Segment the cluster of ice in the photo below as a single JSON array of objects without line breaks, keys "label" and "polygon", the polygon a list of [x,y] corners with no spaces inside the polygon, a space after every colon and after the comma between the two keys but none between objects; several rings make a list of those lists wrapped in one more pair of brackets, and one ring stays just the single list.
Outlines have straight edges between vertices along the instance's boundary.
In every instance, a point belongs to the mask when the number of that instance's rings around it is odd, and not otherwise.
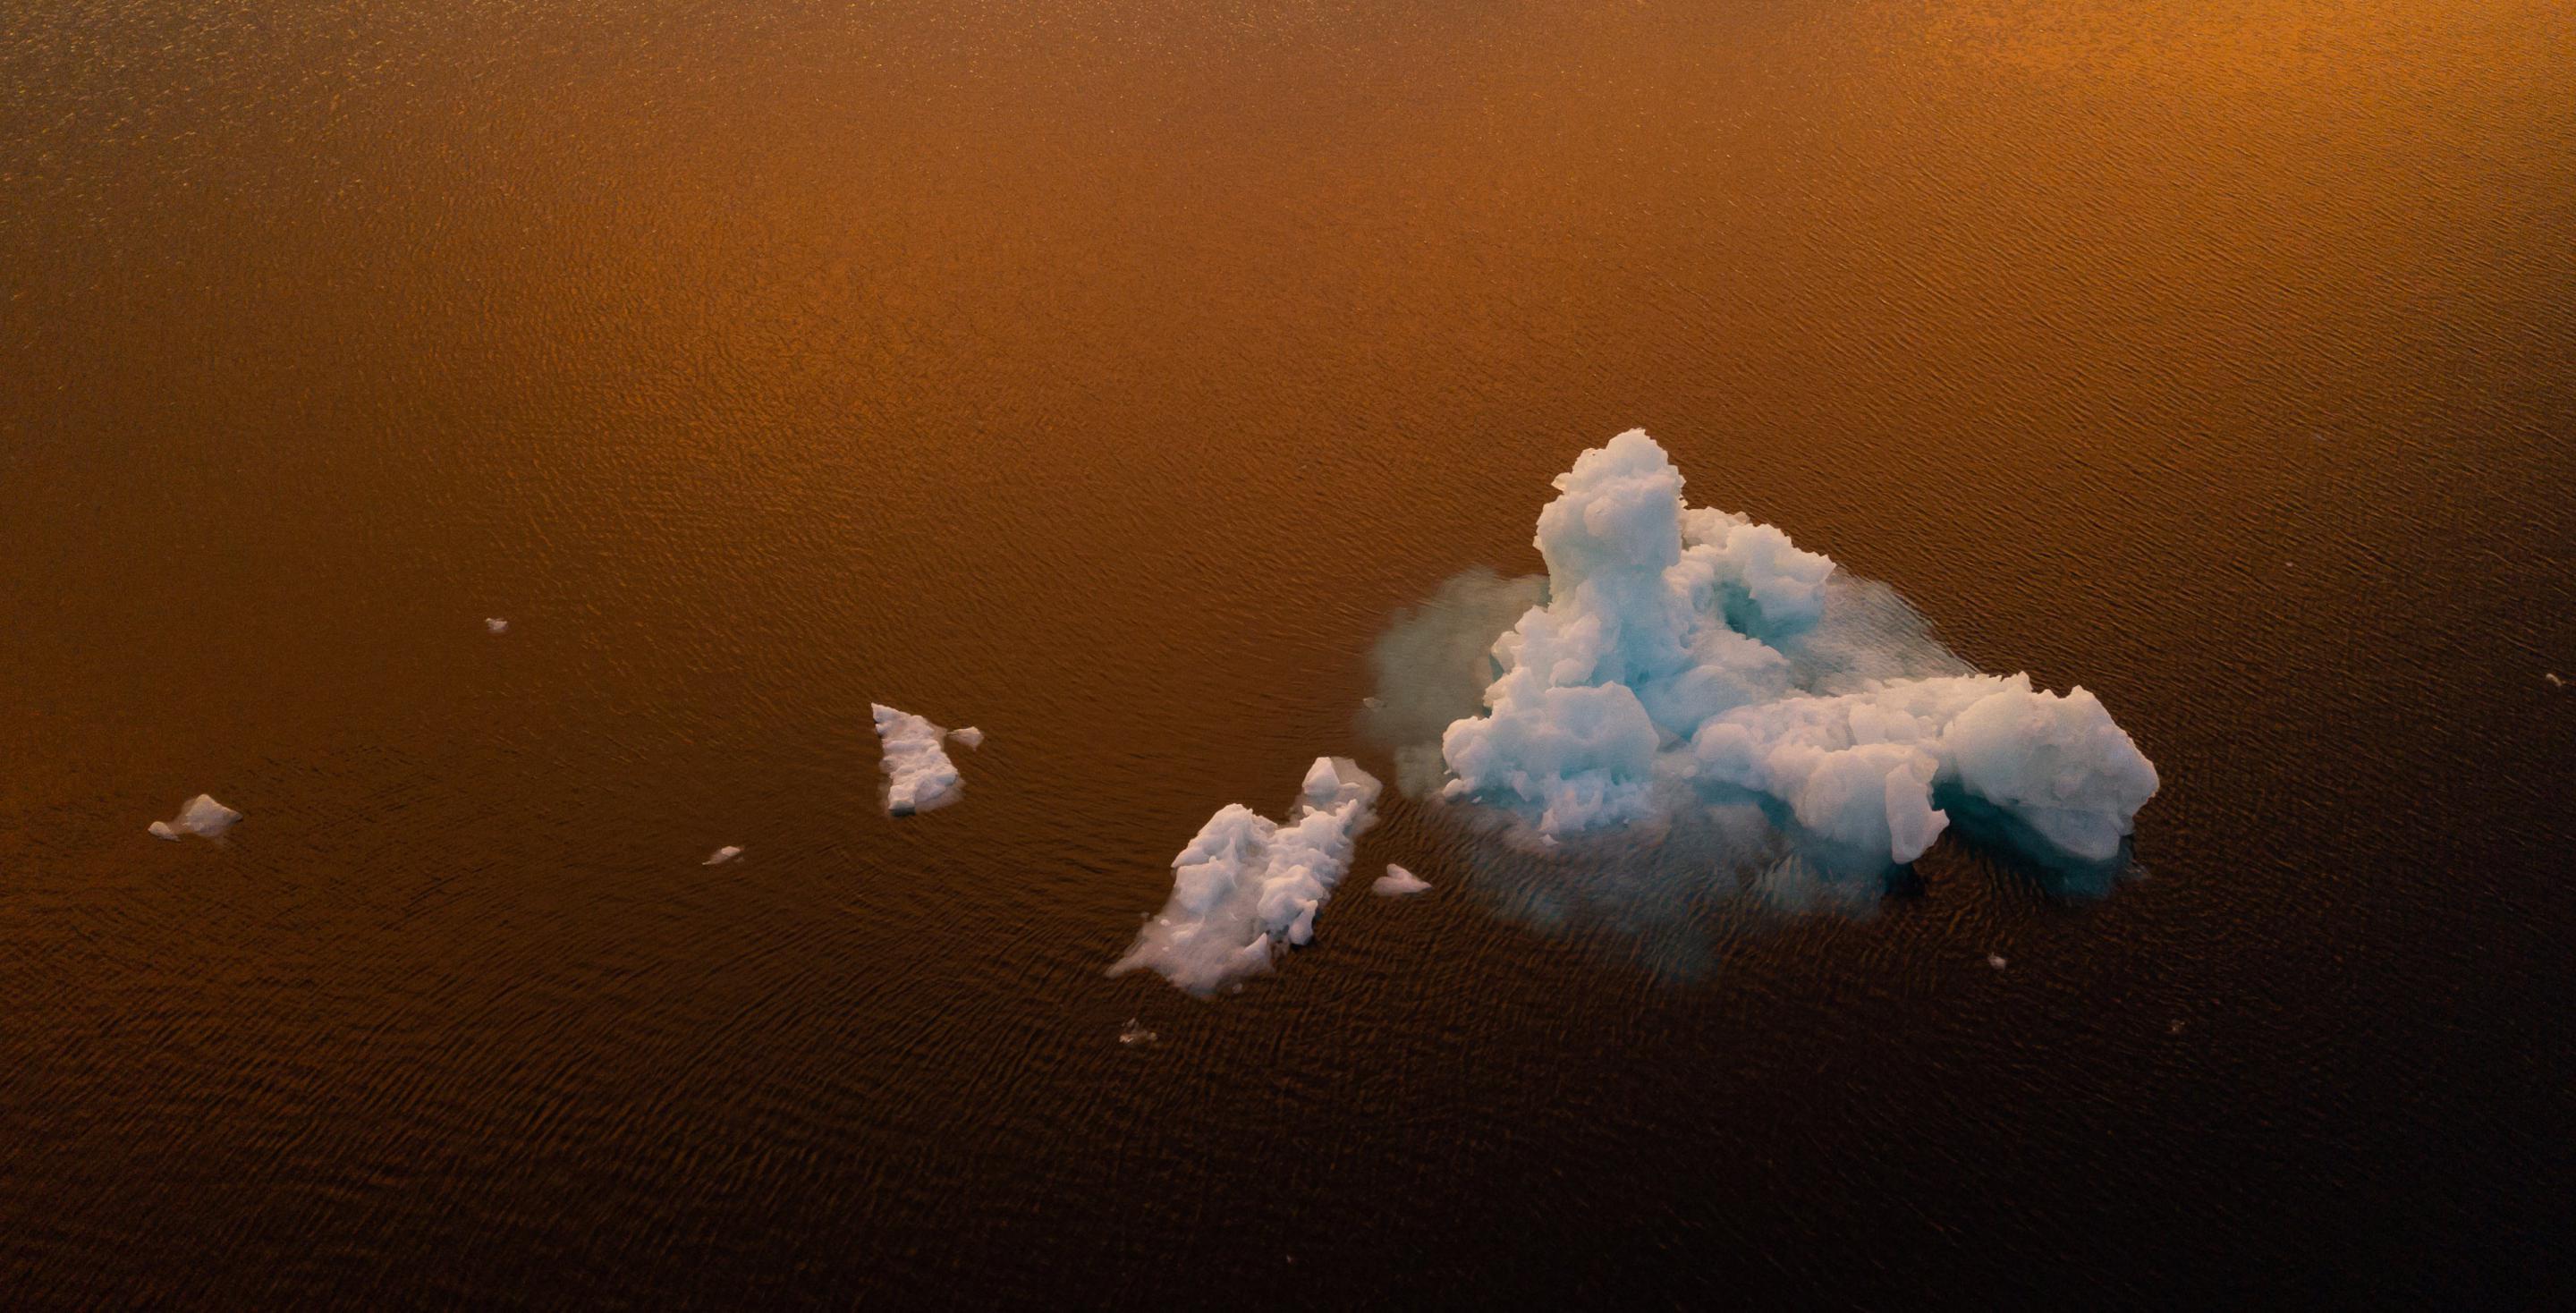
[{"label": "cluster of ice", "polygon": [[882,745],[882,768],[887,777],[886,807],[890,815],[901,816],[932,810],[956,801],[962,794],[962,780],[941,745],[946,731],[922,717],[879,704],[871,704],[874,723]]},{"label": "cluster of ice", "polygon": [[1174,859],[1174,890],[1164,910],[1147,924],[1128,953],[1109,969],[1114,976],[1142,967],[1155,970],[1184,990],[1206,995],[1241,978],[1268,970],[1280,951],[1312,941],[1317,914],[1351,863],[1358,836],[1373,823],[1380,783],[1347,758],[1318,758],[1308,772],[1297,804],[1285,824],[1271,821],[1236,803],[1219,810]]},{"label": "cluster of ice", "polygon": [[1706,802],[1732,788],[1770,797],[1815,839],[1903,864],[1921,856],[1949,822],[1935,795],[1969,797],[1992,806],[2075,858],[2109,860],[2159,782],[2152,766],[2094,696],[2079,686],[2061,698],[2018,675],[1875,676],[1866,644],[1803,641],[1824,615],[1834,562],[1796,547],[1782,531],[1735,514],[1685,506],[1680,471],[1641,429],[1581,454],[1539,519],[1536,542],[1548,566],[1548,596],[1494,643],[1486,713],[1450,723],[1440,741],[1449,794],[1523,811],[1546,839],[1657,817],[1693,795]]},{"label": "cluster of ice", "polygon": [[1385,875],[1377,879],[1372,885],[1372,893],[1384,896],[1405,896],[1425,892],[1431,888],[1430,884],[1404,867],[1394,864],[1388,864]]},{"label": "cluster of ice", "polygon": [[148,832],[155,837],[176,842],[187,833],[209,838],[218,837],[244,817],[241,813],[218,802],[208,795],[200,794],[188,801],[175,819],[167,822],[155,821],[148,826]]}]

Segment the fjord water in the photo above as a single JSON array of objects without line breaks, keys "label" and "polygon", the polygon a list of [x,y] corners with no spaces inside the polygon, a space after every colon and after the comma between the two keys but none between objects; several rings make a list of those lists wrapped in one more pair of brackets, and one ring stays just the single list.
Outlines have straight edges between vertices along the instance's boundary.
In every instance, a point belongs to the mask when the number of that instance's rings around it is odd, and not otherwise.
[{"label": "fjord water", "polygon": [[[1474,5],[24,2],[0,12],[0,1291],[9,1306],[618,1303],[632,1305],[1825,1300],[2532,1299],[2565,1277],[2571,901],[2576,678],[2576,17],[2547,0]],[[1478,884],[1454,829],[1393,795],[1310,950],[1214,1003],[1104,970],[1168,893],[1170,856],[1223,803],[1278,809],[1322,753],[1394,774],[1354,728],[1378,634],[1462,569],[1531,573],[1534,514],[1576,451],[1641,424],[1673,451],[1696,503],[1747,511],[1905,594],[1969,661],[2096,691],[2162,771],[2128,881],[2098,900],[1950,838],[1868,917],[1713,901],[1652,924],[1544,915]],[[987,731],[958,806],[895,822],[879,811],[870,701]],[[201,790],[248,815],[220,844],[143,833]],[[1404,901],[1364,893],[1390,860],[1435,885]]]}]

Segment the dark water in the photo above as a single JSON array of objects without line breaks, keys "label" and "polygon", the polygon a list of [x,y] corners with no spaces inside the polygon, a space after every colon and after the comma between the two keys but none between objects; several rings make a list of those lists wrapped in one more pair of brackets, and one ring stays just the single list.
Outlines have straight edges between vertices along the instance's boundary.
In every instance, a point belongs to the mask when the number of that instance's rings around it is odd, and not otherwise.
[{"label": "dark water", "polygon": [[[2576,470],[2576,15],[2507,0],[1574,5],[15,3],[0,28],[0,1304],[84,1305],[1590,1302],[2539,1301],[2568,1292],[2576,689]],[[1872,917],[1696,908],[1682,938],[1582,919],[1551,929],[1478,897],[1453,833],[1394,802],[1310,951],[1215,1004],[1103,969],[1168,892],[1170,855],[1223,802],[1281,807],[1313,755],[1352,751],[1374,637],[1460,569],[1531,570],[1533,514],[1574,452],[1636,424],[1667,443],[1703,501],[1749,511],[1905,593],[1977,665],[2096,689],[2164,774],[2136,840],[2146,877],[2090,901],[1947,839]],[[878,814],[870,699],[990,731],[959,807],[898,823]],[[250,814],[223,846],[143,835],[201,789]],[[1403,903],[1359,892],[1391,860],[1440,886]]]}]

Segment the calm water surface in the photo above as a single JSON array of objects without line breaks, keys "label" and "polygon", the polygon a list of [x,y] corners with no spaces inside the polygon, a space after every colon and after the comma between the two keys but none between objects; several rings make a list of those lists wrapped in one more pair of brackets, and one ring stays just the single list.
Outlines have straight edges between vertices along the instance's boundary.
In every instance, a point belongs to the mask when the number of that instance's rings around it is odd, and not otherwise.
[{"label": "calm water surface", "polygon": [[[1675,5],[17,2],[0,31],[0,1304],[50,1306],[1447,1303],[2533,1301],[2568,1292],[2575,691],[2576,463],[2576,11],[2550,0],[1929,0]],[[1747,510],[1907,594],[1971,661],[2097,690],[2164,773],[2136,839],[2144,877],[2091,900],[1950,839],[1871,917],[1697,907],[1682,931],[1511,916],[1480,895],[1454,832],[1402,801],[1361,848],[1440,887],[1403,903],[1346,892],[1283,972],[1213,1004],[1104,969],[1168,892],[1170,855],[1222,803],[1281,806],[1313,755],[1353,751],[1371,644],[1393,615],[1470,566],[1523,574],[1548,476],[1632,424],[1669,445],[1701,501]],[[960,807],[898,823],[878,813],[871,699],[990,731]],[[142,828],[203,789],[250,814],[225,845],[153,843]]]}]

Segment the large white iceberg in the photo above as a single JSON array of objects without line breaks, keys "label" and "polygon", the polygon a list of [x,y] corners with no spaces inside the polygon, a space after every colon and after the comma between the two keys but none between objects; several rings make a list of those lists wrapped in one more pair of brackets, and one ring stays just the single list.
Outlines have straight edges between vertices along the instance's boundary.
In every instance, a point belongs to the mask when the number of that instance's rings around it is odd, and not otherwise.
[{"label": "large white iceberg", "polygon": [[879,704],[871,704],[874,723],[882,745],[881,767],[888,779],[885,801],[889,814],[898,817],[935,809],[956,801],[962,794],[962,780],[941,745],[946,731],[922,717]]},{"label": "large white iceberg", "polygon": [[1730,788],[1767,796],[1814,839],[1900,864],[1919,858],[1951,820],[1936,798],[1965,798],[1998,810],[2066,854],[2089,861],[2110,860],[2158,783],[2154,768],[2093,695],[2079,686],[2063,696],[2034,688],[2026,675],[1920,674],[1870,641],[1867,618],[1820,626],[1834,591],[1834,562],[1743,516],[1684,504],[1680,471],[1641,429],[1581,454],[1540,516],[1536,542],[1548,567],[1548,595],[1494,643],[1485,713],[1451,722],[1440,740],[1449,798],[1501,805],[1526,816],[1544,840],[1661,816],[1693,799],[1717,803]]},{"label": "large white iceberg", "polygon": [[210,795],[199,794],[187,802],[177,818],[170,822],[154,821],[147,828],[151,836],[175,842],[187,833],[209,838],[218,837],[244,817],[241,813],[214,800]]},{"label": "large white iceberg", "polygon": [[1236,803],[1217,811],[1173,861],[1174,890],[1164,910],[1147,924],[1128,953],[1110,968],[1111,976],[1150,967],[1184,990],[1205,995],[1246,976],[1269,970],[1279,952],[1311,941],[1318,912],[1350,865],[1359,835],[1372,824],[1381,784],[1347,758],[1317,758],[1307,775],[1299,799],[1285,824],[1275,823]]}]

